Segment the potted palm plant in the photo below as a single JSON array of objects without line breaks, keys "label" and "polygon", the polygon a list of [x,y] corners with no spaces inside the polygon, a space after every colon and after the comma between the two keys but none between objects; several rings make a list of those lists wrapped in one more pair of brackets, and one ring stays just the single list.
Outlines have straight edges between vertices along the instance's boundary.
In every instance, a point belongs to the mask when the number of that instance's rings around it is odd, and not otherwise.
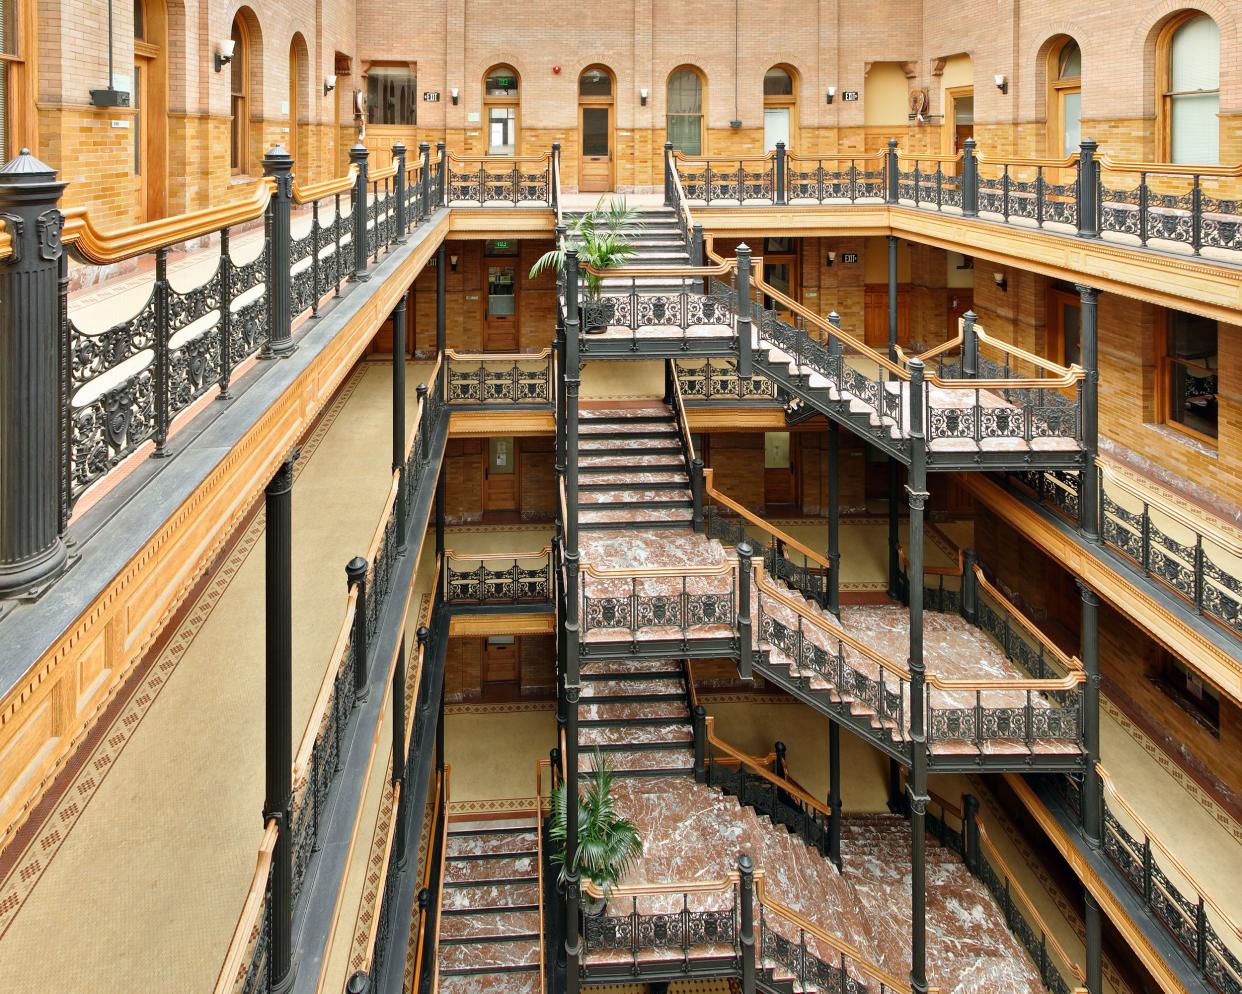
[{"label": "potted palm plant", "polygon": [[616,813],[611,792],[613,773],[611,764],[596,747],[592,762],[593,774],[588,776],[578,799],[578,837],[577,852],[567,859],[567,803],[564,783],[553,794],[550,833],[553,844],[552,861],[561,867],[560,880],[564,882],[571,869],[594,884],[602,893],[602,897],[593,899],[587,896],[583,907],[586,914],[594,916],[602,913],[612,888],[642,852],[642,843],[634,824]]},{"label": "potted palm plant", "polygon": [[570,224],[563,241],[547,252],[533,264],[529,276],[533,279],[550,268],[559,273],[564,272],[566,249],[575,247],[586,279],[587,302],[583,321],[587,334],[602,333],[610,323],[611,313],[602,298],[603,278],[586,270],[588,266],[596,270],[605,270],[619,267],[635,255],[636,250],[631,241],[632,233],[641,229],[640,211],[628,205],[624,197],[611,197],[606,206],[602,196],[594,208]]}]

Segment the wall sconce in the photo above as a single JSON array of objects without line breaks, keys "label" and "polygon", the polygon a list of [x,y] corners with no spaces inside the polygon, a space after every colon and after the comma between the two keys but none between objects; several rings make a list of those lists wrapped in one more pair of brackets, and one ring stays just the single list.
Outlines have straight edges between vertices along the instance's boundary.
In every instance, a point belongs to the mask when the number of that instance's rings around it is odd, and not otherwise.
[{"label": "wall sconce", "polygon": [[645,86],[639,89],[640,103],[641,106],[646,106],[649,98],[649,90]]},{"label": "wall sconce", "polygon": [[450,94],[452,105],[456,106],[459,101],[459,87],[450,87]]},{"label": "wall sconce", "polygon": [[994,83],[1003,95],[1008,93],[1008,82],[1006,76],[1003,74],[994,74]]},{"label": "wall sconce", "polygon": [[235,41],[231,39],[220,42],[219,49],[213,56],[215,73],[220,73],[225,65],[229,65],[233,60],[235,48]]},{"label": "wall sconce", "polygon": [[826,258],[826,265],[831,268],[834,264],[836,256],[836,251],[828,251]]},{"label": "wall sconce", "polygon": [[826,101],[829,105],[833,104],[836,92],[836,86],[828,86],[826,96]]},{"label": "wall sconce", "polygon": [[993,278],[994,282],[997,287],[1002,293],[1007,292],[1007,280],[1004,272],[993,272]]},{"label": "wall sconce", "polygon": [[334,74],[325,77],[323,84],[323,92],[325,96],[334,91],[337,83],[337,76]]},{"label": "wall sconce", "polygon": [[451,272],[457,273],[458,263],[458,255],[450,255],[449,258]]}]

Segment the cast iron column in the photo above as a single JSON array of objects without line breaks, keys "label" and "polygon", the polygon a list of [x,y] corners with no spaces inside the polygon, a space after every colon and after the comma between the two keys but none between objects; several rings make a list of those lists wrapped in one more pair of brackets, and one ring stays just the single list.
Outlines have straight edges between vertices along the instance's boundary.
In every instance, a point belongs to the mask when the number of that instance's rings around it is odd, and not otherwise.
[{"label": "cast iron column", "polygon": [[[446,509],[446,482],[443,461],[436,479],[436,487],[434,497],[434,526],[435,554],[443,565],[445,550]],[[447,592],[444,588],[444,575],[445,571],[442,567],[437,582],[439,586],[439,593],[442,601]]]},{"label": "cast iron column", "polygon": [[566,845],[568,871],[565,881],[566,917],[566,988],[569,994],[576,994],[579,989],[579,963],[581,955],[579,916],[580,880],[574,861],[578,845],[579,745],[578,741],[579,657],[580,623],[578,524],[578,441],[579,339],[578,263],[577,250],[569,249],[566,254],[565,385],[565,466],[566,502],[565,541],[566,611],[565,631],[566,651],[565,666],[566,788],[567,822]]},{"label": "cast iron column", "polygon": [[363,281],[370,279],[366,272],[368,264],[368,250],[367,222],[369,217],[368,202],[368,167],[369,151],[360,142],[349,149],[349,160],[358,170],[353,189],[351,209],[352,221],[352,229],[351,241],[353,252],[354,270],[350,280]]},{"label": "cast iron column", "polygon": [[436,349],[437,357],[441,356],[446,348],[446,336],[447,254],[445,244],[442,242],[437,249],[436,262]]},{"label": "cast iron column", "polygon": [[394,192],[396,199],[396,216],[397,234],[393,241],[403,243],[407,238],[408,218],[406,156],[406,148],[403,143],[397,141],[391,148],[392,159],[397,168],[394,178]]},{"label": "cast iron column", "polygon": [[842,812],[840,750],[840,728],[838,722],[829,718],[829,792],[828,803],[830,811],[828,853],[829,857],[840,871],[842,865],[840,846],[841,838],[841,816]]},{"label": "cast iron column", "polygon": [[898,497],[901,475],[900,466],[896,459],[888,457],[888,597],[898,599],[901,594],[900,576],[901,566],[898,551],[899,539],[899,504]]},{"label": "cast iron column", "polygon": [[408,819],[404,815],[408,802],[405,793],[408,786],[405,775],[406,745],[405,736],[406,714],[405,703],[406,689],[406,633],[404,629],[399,633],[398,656],[392,679],[392,704],[393,710],[391,783],[394,789],[399,782],[402,790],[397,817],[394,844],[399,865],[404,866],[406,859],[406,823]]},{"label": "cast iron column", "polygon": [[393,334],[392,377],[392,470],[400,473],[396,511],[396,530],[399,552],[404,552],[407,538],[408,489],[412,481],[406,478],[405,463],[406,443],[406,295],[402,293],[391,314]]},{"label": "cast iron column", "polygon": [[923,411],[923,363],[914,357],[908,363],[911,374],[909,411],[911,459],[906,490],[909,509],[908,542],[909,660],[910,681],[909,706],[911,741],[911,771],[907,787],[912,833],[912,889],[911,986],[915,994],[927,992],[926,963],[926,897],[925,816],[927,802],[927,751],[925,722],[923,638],[923,516],[927,500]]},{"label": "cast iron column", "polygon": [[1102,934],[1099,904],[1092,894],[1084,888],[1085,949],[1086,955],[1085,986],[1090,994],[1102,994]]},{"label": "cast iron column", "polygon": [[1100,600],[1092,589],[1079,581],[1082,606],[1081,615],[1080,655],[1086,677],[1083,687],[1083,744],[1086,765],[1081,802],[1084,832],[1093,847],[1099,847],[1102,836],[1102,802],[1101,783],[1096,768],[1100,758],[1100,734],[1099,711],[1100,684],[1098,617]]},{"label": "cast iron column", "polygon": [[270,977],[273,992],[287,992],[293,983],[291,932],[293,901],[293,854],[291,829],[292,781],[292,624],[291,495],[294,463],[298,455],[295,450],[281,465],[265,490],[266,517],[265,528],[265,665],[266,673],[264,822],[276,818],[279,826],[271,873]]},{"label": "cast iron column", "polygon": [[888,358],[896,363],[897,359],[896,349],[898,338],[898,238],[890,234],[887,238],[887,246],[888,254],[887,259],[888,269],[887,292],[888,349]]},{"label": "cast iron column", "polygon": [[59,285],[59,271],[64,258],[61,236],[63,217],[56,206],[66,184],[56,180],[56,172],[24,150],[0,170],[0,213],[11,241],[11,254],[0,265],[0,437],[4,440],[0,447],[0,596],[25,590],[55,575],[64,567],[68,553],[60,535],[69,513],[68,346],[61,337],[67,327]]},{"label": "cast iron column", "polygon": [[291,310],[292,295],[290,263],[291,249],[291,220],[293,173],[293,160],[283,146],[278,145],[269,150],[262,162],[264,175],[275,180],[275,188],[268,205],[266,230],[268,255],[266,296],[268,336],[261,355],[266,358],[286,356],[294,350],[291,334],[292,315]]},{"label": "cast iron column", "polygon": [[1098,289],[1076,283],[1081,303],[1080,336],[1080,362],[1086,374],[1082,387],[1081,405],[1083,460],[1080,478],[1079,509],[1080,525],[1084,538],[1094,542],[1099,542],[1099,478],[1096,466],[1096,456],[1098,445],[1098,388],[1099,382],[1098,359]]},{"label": "cast iron column", "polygon": [[839,528],[840,505],[839,470],[839,426],[836,421],[828,420],[828,545],[827,556],[829,563],[829,574],[827,580],[827,609],[836,617],[840,618],[840,579],[839,575],[840,561]]}]

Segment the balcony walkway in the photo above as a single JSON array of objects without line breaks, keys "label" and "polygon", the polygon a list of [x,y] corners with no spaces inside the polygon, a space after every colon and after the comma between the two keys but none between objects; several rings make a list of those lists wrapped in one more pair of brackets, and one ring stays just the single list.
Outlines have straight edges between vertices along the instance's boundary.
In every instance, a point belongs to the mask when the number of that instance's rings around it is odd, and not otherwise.
[{"label": "balcony walkway", "polygon": [[[162,652],[121,690],[117,701],[0,863],[0,971],[10,992],[205,992],[212,988],[253,871],[263,798],[264,520],[259,510],[174,628]],[[390,488],[390,362],[365,362],[356,369],[302,448],[293,495],[294,656],[293,723],[296,748],[320,685],[346,608],[345,562],[367,549]],[[407,374],[409,417],[425,365],[412,363]],[[49,956],[49,936],[72,954]]]}]

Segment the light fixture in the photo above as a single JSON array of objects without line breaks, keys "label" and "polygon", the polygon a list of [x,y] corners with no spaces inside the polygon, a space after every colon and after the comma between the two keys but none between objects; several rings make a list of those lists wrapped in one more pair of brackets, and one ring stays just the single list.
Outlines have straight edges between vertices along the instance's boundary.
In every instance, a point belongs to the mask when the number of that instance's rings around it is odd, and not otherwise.
[{"label": "light fixture", "polygon": [[836,251],[828,251],[826,259],[826,263],[828,267],[832,267],[835,261],[836,255]]},{"label": "light fixture", "polygon": [[232,62],[234,55],[236,43],[233,38],[219,43],[219,49],[214,55],[214,68],[217,73],[221,72],[224,66],[228,65]]},{"label": "light fixture", "polygon": [[458,255],[450,255],[449,257],[450,267],[452,272],[457,272],[458,262]]},{"label": "light fixture", "polygon": [[326,76],[323,82],[323,92],[325,96],[334,91],[337,83],[337,77],[335,74]]},{"label": "light fixture", "polygon": [[454,105],[457,105],[459,100],[459,87],[451,87],[450,90],[451,103]]},{"label": "light fixture", "polygon": [[826,101],[829,105],[833,104],[836,92],[836,86],[828,86],[826,96]]},{"label": "light fixture", "polygon": [[993,280],[998,289],[1002,292],[1007,292],[1007,280],[1004,272],[993,272]]},{"label": "light fixture", "polygon": [[1006,76],[1003,74],[994,74],[994,83],[1003,95],[1008,93],[1008,82]]},{"label": "light fixture", "polygon": [[645,106],[647,105],[649,94],[649,90],[645,87],[641,87],[639,91],[640,99],[640,105]]}]

